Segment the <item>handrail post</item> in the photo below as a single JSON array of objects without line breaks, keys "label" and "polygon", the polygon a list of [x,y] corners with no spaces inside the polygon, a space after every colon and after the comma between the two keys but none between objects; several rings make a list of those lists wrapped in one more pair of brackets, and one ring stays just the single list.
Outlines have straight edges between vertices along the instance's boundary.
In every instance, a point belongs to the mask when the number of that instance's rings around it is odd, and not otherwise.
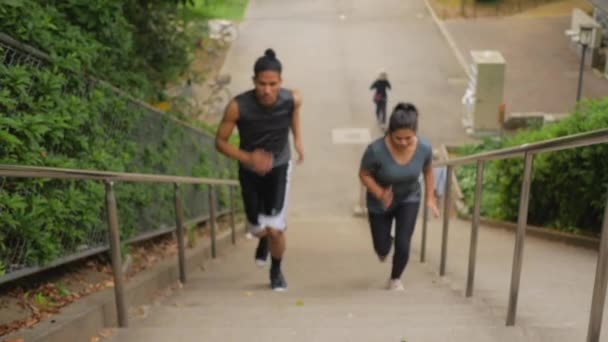
[{"label": "handrail post", "polygon": [[447,168],[444,200],[443,221],[442,238],[441,249],[440,272],[439,271],[440,276],[444,276],[446,272],[447,250],[448,237],[449,219],[450,221],[451,194],[453,171],[454,165],[448,165]]},{"label": "handrail post", "polygon": [[608,199],[605,208],[601,234],[600,245],[598,255],[598,260],[596,270],[594,287],[591,306],[587,338],[587,342],[595,342],[599,341],[601,330],[605,300],[608,282],[608,208]]},{"label": "handrail post", "polygon": [[423,263],[426,261],[426,251],[427,239],[428,217],[428,209],[426,203],[427,198],[426,197],[426,192],[423,191],[424,200],[423,200],[422,204],[423,216],[423,220],[421,236],[420,262]]},{"label": "handrail post", "polygon": [[118,326],[121,327],[128,327],[128,319],[126,307],[124,288],[124,278],[122,270],[122,265],[120,245],[120,235],[116,200],[112,181],[106,180],[105,182],[106,196],[106,204],[107,220],[109,231],[109,238],[111,259],[114,281],[114,287],[116,307]]},{"label": "handrail post", "polygon": [[180,279],[181,283],[186,283],[187,280],[186,271],[185,245],[184,238],[183,212],[180,193],[180,188],[178,183],[174,183],[174,196],[175,206],[176,228],[176,234],[178,250],[178,255],[179,271]]},{"label": "handrail post", "polygon": [[208,187],[209,216],[210,228],[211,250],[211,254],[212,258],[216,258],[217,255],[216,250],[216,214],[215,191],[215,186],[210,184]]},{"label": "handrail post", "polygon": [[483,180],[484,164],[483,160],[477,160],[476,181],[476,185],[473,215],[469,251],[469,258],[467,282],[466,297],[471,297],[473,294],[476,260],[477,247],[479,227]]},{"label": "handrail post", "polygon": [[236,244],[236,219],[235,217],[236,213],[235,192],[234,186],[229,186],[230,204],[230,219],[231,235],[232,245]]},{"label": "handrail post", "polygon": [[530,190],[532,180],[533,162],[534,154],[530,152],[526,152],[524,158],[524,175],[522,183],[522,187],[520,197],[520,204],[518,216],[518,221],[513,260],[512,272],[508,310],[506,324],[508,326],[513,326],[515,322],[518,298],[523,259],[523,253],[524,243],[527,225]]}]

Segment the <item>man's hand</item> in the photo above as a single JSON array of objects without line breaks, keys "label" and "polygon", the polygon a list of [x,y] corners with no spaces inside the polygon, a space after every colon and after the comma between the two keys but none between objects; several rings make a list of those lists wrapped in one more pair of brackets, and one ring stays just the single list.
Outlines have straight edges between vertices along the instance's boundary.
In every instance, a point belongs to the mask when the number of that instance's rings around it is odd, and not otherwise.
[{"label": "man's hand", "polygon": [[300,141],[296,141],[295,144],[295,148],[298,155],[297,163],[299,164],[303,162],[304,160],[304,151],[302,143]]},{"label": "man's hand", "polygon": [[272,168],[273,159],[272,154],[261,149],[257,149],[250,153],[248,165],[254,172],[260,175],[264,175],[268,173]]}]

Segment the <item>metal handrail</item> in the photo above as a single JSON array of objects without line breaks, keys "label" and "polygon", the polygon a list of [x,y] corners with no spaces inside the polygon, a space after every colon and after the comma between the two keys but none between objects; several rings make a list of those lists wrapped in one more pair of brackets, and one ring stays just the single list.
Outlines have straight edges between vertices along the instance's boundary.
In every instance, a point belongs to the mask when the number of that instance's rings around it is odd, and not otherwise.
[{"label": "metal handrail", "polygon": [[0,164],[0,176],[4,176],[22,178],[42,178],[65,179],[91,180],[110,181],[137,182],[168,183],[191,184],[221,185],[236,186],[240,184],[235,180],[227,180],[199,177],[177,176],[173,176],[153,174],[129,173],[114,172],[91,170],[57,168]]},{"label": "metal handrail", "polygon": [[0,41],[4,42],[9,45],[13,47],[21,50],[27,53],[32,55],[37,58],[44,61],[48,62],[52,61],[49,55],[27,44],[21,42],[2,32],[0,32]]},{"label": "metal handrail", "polygon": [[[441,253],[439,274],[444,277],[447,263],[447,249],[450,208],[451,179],[455,166],[472,163],[477,163],[475,198],[470,241],[466,293],[467,297],[473,296],[473,292],[478,235],[479,227],[484,165],[486,161],[519,157],[524,157],[524,171],[520,196],[517,229],[512,268],[508,310],[507,314],[506,325],[511,326],[515,324],[516,313],[523,259],[523,249],[527,225],[530,188],[532,180],[533,162],[534,156],[539,153],[563,150],[586,146],[608,143],[608,129],[601,129],[590,132],[572,135],[519,146],[511,148],[502,149],[438,162],[433,162],[433,166],[447,166],[447,172],[446,189],[443,204],[443,213],[444,217],[442,231]],[[599,341],[604,305],[608,283],[608,202],[604,214],[591,309],[588,331],[587,341],[592,342]],[[421,262],[425,260],[428,213],[426,207],[423,212]]]},{"label": "metal handrail", "polygon": [[608,129],[601,129],[594,131],[566,136],[558,138],[533,143],[525,144],[516,147],[500,149],[492,151],[437,162],[433,161],[433,166],[446,166],[451,165],[453,166],[467,164],[476,162],[480,160],[484,161],[504,159],[520,156],[522,156],[526,153],[531,153],[535,154],[545,152],[549,152],[604,143],[608,142]]},{"label": "metal handrail", "polygon": [[[183,223],[184,221],[179,188],[179,184],[192,184],[207,185],[209,189],[209,215],[212,258],[216,256],[216,218],[219,213],[216,207],[216,198],[215,187],[220,186],[228,186],[230,191],[230,224],[232,232],[232,244],[236,243],[235,213],[236,209],[235,194],[235,187],[240,186],[237,181],[231,180],[150,174],[112,172],[93,170],[70,169],[0,164],[0,176],[20,178],[38,178],[100,181],[105,183],[107,219],[109,231],[110,250],[114,277],[117,312],[119,326],[123,327],[127,326],[127,320],[120,250],[120,239],[116,203],[114,192],[114,182],[131,182],[170,183],[174,184],[174,190],[176,225],[175,231],[178,242],[178,253],[180,277],[181,282],[186,282],[185,252]],[[175,123],[185,128],[210,137],[209,133],[200,128],[167,114],[148,104],[132,96],[109,83],[91,76],[86,76],[87,80],[109,89],[116,95],[126,99],[138,106]],[[46,63],[53,64],[52,58],[46,53],[15,39],[4,33],[0,32],[0,42],[24,53],[38,60],[40,64]],[[105,246],[91,250],[89,255],[105,250]],[[75,75],[72,71],[59,67],[64,72]],[[72,256],[62,261],[76,258]],[[155,235],[163,231],[148,235]],[[56,266],[56,262],[51,265]]]},{"label": "metal handrail", "polygon": [[[127,308],[124,289],[124,276],[122,272],[122,262],[121,258],[119,225],[116,198],[114,191],[114,182],[131,182],[170,183],[174,184],[174,193],[176,224],[175,230],[178,248],[178,263],[181,283],[186,283],[186,266],[184,236],[184,222],[180,189],[180,184],[203,184],[209,187],[208,196],[211,249],[211,257],[216,258],[216,220],[218,212],[216,206],[216,186],[228,186],[230,191],[230,220],[232,243],[236,243],[236,226],[235,219],[236,209],[234,188],[240,185],[237,180],[231,180],[150,174],[113,172],[93,170],[87,170],[0,164],[0,177],[64,179],[100,181],[105,184],[106,196],[106,208],[109,233],[110,251],[114,283],[115,301],[119,327],[127,327],[128,323]],[[96,252],[104,250],[99,248]]]}]

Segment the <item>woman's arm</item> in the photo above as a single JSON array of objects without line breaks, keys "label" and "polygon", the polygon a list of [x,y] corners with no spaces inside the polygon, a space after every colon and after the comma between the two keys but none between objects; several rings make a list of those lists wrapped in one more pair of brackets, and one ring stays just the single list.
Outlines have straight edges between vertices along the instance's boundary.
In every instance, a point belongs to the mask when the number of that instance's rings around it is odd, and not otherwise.
[{"label": "woman's arm", "polygon": [[426,205],[432,212],[435,217],[439,217],[440,214],[437,206],[436,199],[434,191],[434,181],[433,168],[430,162],[424,170],[425,193]]},{"label": "woman's arm", "polygon": [[390,186],[386,189],[381,187],[374,179],[369,171],[361,169],[359,173],[360,180],[370,193],[375,197],[382,202],[385,209],[389,208],[392,204],[393,196],[392,187]]},{"label": "woman's arm", "polygon": [[385,189],[380,186],[374,179],[369,171],[361,169],[359,173],[359,177],[362,183],[372,195],[378,199],[381,199]]}]

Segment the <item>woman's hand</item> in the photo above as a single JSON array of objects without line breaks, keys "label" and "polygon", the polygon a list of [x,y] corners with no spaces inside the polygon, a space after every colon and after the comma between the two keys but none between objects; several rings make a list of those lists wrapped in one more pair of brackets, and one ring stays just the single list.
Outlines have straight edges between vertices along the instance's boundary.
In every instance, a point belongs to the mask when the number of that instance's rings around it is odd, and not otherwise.
[{"label": "woman's hand", "polygon": [[379,200],[383,203],[383,206],[385,210],[389,208],[392,204],[393,200],[393,195],[392,186],[387,187],[389,188],[384,189],[380,195],[381,196],[377,196]]},{"label": "woman's hand", "polygon": [[428,209],[430,209],[434,217],[436,217],[436,218],[440,216],[440,212],[437,205],[435,197],[434,196],[430,198],[429,199],[426,204]]}]

